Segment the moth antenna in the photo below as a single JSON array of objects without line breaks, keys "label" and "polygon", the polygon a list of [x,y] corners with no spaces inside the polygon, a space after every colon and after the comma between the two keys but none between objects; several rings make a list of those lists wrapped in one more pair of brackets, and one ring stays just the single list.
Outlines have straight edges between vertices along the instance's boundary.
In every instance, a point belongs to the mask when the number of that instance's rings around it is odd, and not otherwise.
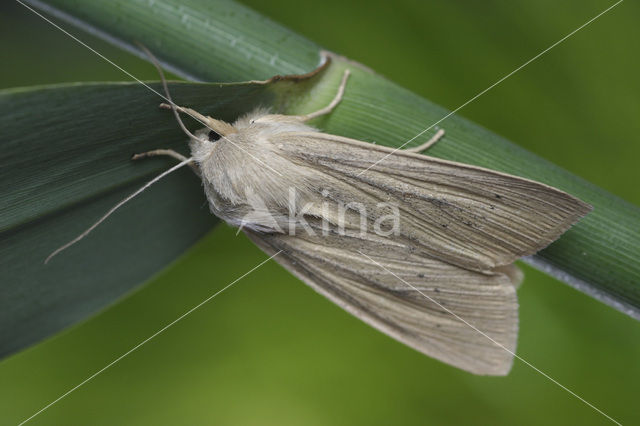
[{"label": "moth antenna", "polygon": [[159,74],[167,100],[173,112],[176,119],[184,133],[188,135],[191,138],[197,140],[198,138],[191,132],[187,129],[182,120],[177,110],[176,105],[173,101],[169,91],[168,85],[163,71],[157,59],[143,44],[137,43],[137,44],[145,53],[147,55]]},{"label": "moth antenna", "polygon": [[46,264],[55,256],[66,249],[70,247],[84,238],[118,209],[129,201],[137,196],[152,185],[167,175],[192,162],[194,158],[188,158],[157,176],[140,188],[119,202],[97,221],[75,238],[54,251],[45,259],[44,263]]}]

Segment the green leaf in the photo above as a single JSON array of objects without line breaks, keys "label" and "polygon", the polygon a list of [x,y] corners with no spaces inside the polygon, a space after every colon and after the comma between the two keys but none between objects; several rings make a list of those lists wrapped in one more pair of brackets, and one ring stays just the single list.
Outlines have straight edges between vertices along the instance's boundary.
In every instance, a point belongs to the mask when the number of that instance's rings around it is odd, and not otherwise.
[{"label": "green leaf", "polygon": [[[53,250],[76,236],[120,200],[173,163],[163,159],[152,159],[136,162],[130,161],[131,154],[157,148],[172,148],[185,152],[186,140],[170,112],[158,109],[159,97],[139,84],[101,84],[97,83],[14,89],[0,92],[0,126],[3,130],[3,149],[0,155],[0,189],[3,198],[0,208],[0,269],[3,275],[0,290],[0,355],[6,355],[71,325],[111,303],[171,262],[210,228],[216,220],[209,212],[199,181],[187,168],[164,180],[129,203],[87,238],[44,265],[43,261]],[[259,103],[270,103],[273,96],[260,84],[237,85],[176,84],[171,87],[181,101],[214,115],[229,119]]]},{"label": "green leaf", "polygon": [[168,69],[190,80],[215,81],[265,80],[277,74],[303,74],[315,68],[319,62],[319,46],[270,20],[233,1],[226,0],[100,0],[87,2],[82,0],[61,0],[33,1],[24,1],[74,24],[146,59],[146,55],[137,47],[136,41],[149,48]]}]

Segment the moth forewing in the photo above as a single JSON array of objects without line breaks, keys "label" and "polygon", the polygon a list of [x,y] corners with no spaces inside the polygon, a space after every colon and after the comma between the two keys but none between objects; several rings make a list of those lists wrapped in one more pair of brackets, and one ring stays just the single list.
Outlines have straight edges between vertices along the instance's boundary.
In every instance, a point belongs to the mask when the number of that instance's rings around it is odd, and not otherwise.
[{"label": "moth forewing", "polygon": [[556,239],[591,209],[589,205],[562,191],[538,182],[490,170],[413,153],[409,153],[338,136],[314,132],[310,133],[279,135],[280,154],[296,161],[302,161],[317,172],[342,183],[335,188],[344,191],[343,198],[357,197],[368,206],[380,200],[395,203],[400,211],[400,236],[390,236],[415,247],[426,255],[469,269],[488,272],[499,266],[509,265],[519,258],[537,252]]}]

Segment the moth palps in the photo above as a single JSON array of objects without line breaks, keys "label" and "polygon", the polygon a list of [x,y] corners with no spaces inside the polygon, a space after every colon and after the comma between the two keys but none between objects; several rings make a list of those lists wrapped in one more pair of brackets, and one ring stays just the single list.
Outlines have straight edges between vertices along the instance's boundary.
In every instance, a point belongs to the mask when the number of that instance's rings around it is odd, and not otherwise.
[{"label": "moth palps", "polygon": [[[191,166],[200,177],[213,214],[244,231],[251,240],[302,281],[355,316],[392,337],[425,354],[475,374],[505,375],[511,368],[516,345],[518,326],[518,307],[515,289],[523,275],[512,263],[522,256],[531,255],[551,243],[591,209],[589,205],[562,191],[537,182],[478,167],[434,158],[419,153],[442,136],[442,131],[420,148],[399,150],[323,133],[305,123],[330,112],[340,103],[349,74],[347,70],[331,104],[313,113],[296,116],[272,114],[264,110],[255,110],[231,124],[202,115],[193,110],[169,103],[181,126],[190,137],[191,159],[169,150],[157,150],[135,156],[170,155]],[[185,129],[178,112],[191,115],[207,126],[194,134]]]}]

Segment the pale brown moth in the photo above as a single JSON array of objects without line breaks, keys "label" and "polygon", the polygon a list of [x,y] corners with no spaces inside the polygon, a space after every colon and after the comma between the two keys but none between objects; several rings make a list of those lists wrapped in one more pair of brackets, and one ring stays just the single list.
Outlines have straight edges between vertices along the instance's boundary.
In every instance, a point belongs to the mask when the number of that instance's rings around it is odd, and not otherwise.
[{"label": "pale brown moth", "polygon": [[[363,321],[426,355],[476,374],[504,375],[511,369],[518,331],[518,304],[515,290],[523,276],[513,261],[543,249],[592,209],[589,205],[564,192],[544,184],[482,168],[439,159],[420,154],[444,135],[442,131],[420,147],[397,151],[386,147],[321,132],[307,124],[310,120],[332,112],[341,101],[350,71],[346,71],[333,101],[323,109],[304,115],[281,115],[258,109],[230,124],[173,104],[163,78],[169,105],[190,140],[191,158],[163,149],[136,155],[134,159],[165,154],[182,161],[179,166],[189,164],[202,180],[212,213],[233,226],[239,226],[266,254],[280,254],[274,259],[305,283]],[[192,133],[181,122],[178,112],[189,114],[207,127]],[[362,232],[363,212],[365,221],[378,223],[378,232]],[[80,239],[115,209],[70,244]]]}]

